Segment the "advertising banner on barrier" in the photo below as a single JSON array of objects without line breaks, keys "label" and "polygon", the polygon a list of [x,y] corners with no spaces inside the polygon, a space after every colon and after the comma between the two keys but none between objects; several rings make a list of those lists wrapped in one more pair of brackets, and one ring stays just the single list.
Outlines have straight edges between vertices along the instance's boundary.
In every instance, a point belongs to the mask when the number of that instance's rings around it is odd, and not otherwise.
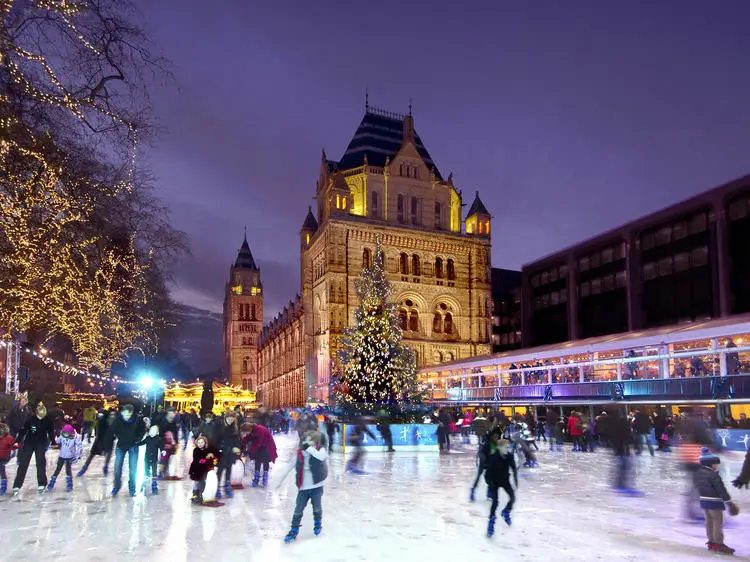
[{"label": "advertising banner on barrier", "polygon": [[[397,451],[438,451],[437,424],[391,424],[390,428],[392,436],[393,448]],[[375,424],[365,426],[375,438],[365,433],[362,445],[368,452],[386,452],[387,446]],[[344,442],[343,451],[353,448],[348,441],[355,427],[347,424],[339,424],[340,430],[334,436],[333,450],[340,450]],[[320,432],[325,432],[325,424],[321,424]]]}]

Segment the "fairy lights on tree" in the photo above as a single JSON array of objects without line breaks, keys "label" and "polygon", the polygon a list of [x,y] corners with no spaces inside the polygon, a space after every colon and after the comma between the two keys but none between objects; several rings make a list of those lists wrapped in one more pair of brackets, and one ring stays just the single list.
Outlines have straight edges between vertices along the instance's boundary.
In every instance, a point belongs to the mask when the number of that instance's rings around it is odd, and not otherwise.
[{"label": "fairy lights on tree", "polygon": [[355,326],[347,329],[340,341],[339,360],[339,372],[335,379],[333,391],[339,405],[350,409],[371,409],[379,406],[420,402],[421,398],[419,391],[415,355],[413,351],[402,343],[402,333],[396,313],[396,304],[391,301],[392,287],[384,272],[384,254],[378,241],[376,245],[372,266],[363,270],[360,277],[354,284],[360,305],[355,312]]},{"label": "fairy lights on tree", "polygon": [[81,365],[107,370],[113,361],[122,361],[130,350],[154,352],[169,309],[166,282],[174,257],[185,249],[184,236],[170,227],[163,208],[136,171],[137,138],[150,130],[147,88],[150,77],[164,74],[162,62],[151,53],[142,30],[130,20],[136,12],[127,0],[0,0],[0,338],[31,330],[45,340],[60,337],[71,343]]}]

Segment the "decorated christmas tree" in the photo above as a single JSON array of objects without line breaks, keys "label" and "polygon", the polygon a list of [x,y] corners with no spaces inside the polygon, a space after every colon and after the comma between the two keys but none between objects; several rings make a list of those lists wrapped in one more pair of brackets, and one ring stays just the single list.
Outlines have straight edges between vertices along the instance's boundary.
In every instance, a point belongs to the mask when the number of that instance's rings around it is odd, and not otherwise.
[{"label": "decorated christmas tree", "polygon": [[364,269],[355,284],[356,292],[359,299],[359,306],[355,313],[355,327],[347,328],[341,340],[341,348],[338,354],[338,372],[334,379],[333,392],[339,406],[347,410],[370,410],[385,405],[400,406],[419,403],[421,399],[418,386],[415,353],[401,342],[402,332],[399,325],[395,303],[391,302],[392,286],[386,277],[384,269],[384,255],[378,242],[375,249],[372,266]]}]

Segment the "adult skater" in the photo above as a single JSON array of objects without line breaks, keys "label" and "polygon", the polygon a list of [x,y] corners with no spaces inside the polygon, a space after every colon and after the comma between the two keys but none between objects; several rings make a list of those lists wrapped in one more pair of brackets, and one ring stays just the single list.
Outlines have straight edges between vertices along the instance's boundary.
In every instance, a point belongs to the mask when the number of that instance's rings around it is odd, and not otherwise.
[{"label": "adult skater", "polygon": [[33,417],[34,412],[28,404],[28,392],[20,393],[17,403],[13,405],[10,414],[8,415],[7,422],[9,427],[10,435],[17,440],[20,432],[28,420]]},{"label": "adult skater", "polygon": [[390,427],[390,423],[387,417],[383,417],[380,422],[376,426],[382,437],[387,447],[387,452],[395,452],[395,449],[393,449],[393,444],[392,433]]},{"label": "adult skater", "polygon": [[103,470],[103,474],[107,477],[109,463],[112,455],[114,440],[112,433],[112,427],[118,416],[116,410],[111,410],[99,416],[97,421],[94,440],[88,456],[82,468],[76,475],[81,478],[86,472],[94,457],[98,455],[105,455],[105,460]]},{"label": "adult skater", "polygon": [[48,483],[46,472],[46,451],[55,438],[53,424],[47,415],[47,410],[44,404],[40,402],[35,409],[35,415],[28,419],[20,431],[18,437],[18,442],[22,444],[18,457],[18,467],[13,487],[13,494],[17,496],[24,481],[32,455],[36,458],[38,491],[43,493]]},{"label": "adult skater", "polygon": [[274,438],[270,431],[264,426],[251,422],[243,424],[242,429],[246,434],[243,445],[248,454],[248,458],[254,460],[255,464],[255,469],[254,476],[251,486],[256,488],[262,481],[262,487],[266,487],[268,483],[268,479],[269,463],[275,462],[277,457],[277,450]]},{"label": "adult skater", "polygon": [[324,420],[326,431],[328,438],[329,447],[329,451],[332,451],[333,447],[335,433],[340,431],[340,427],[335,418],[331,416],[326,416]]},{"label": "adult skater", "polygon": [[503,439],[501,431],[493,431],[488,441],[484,446],[485,479],[487,483],[492,501],[488,525],[487,535],[490,537],[494,535],[494,529],[498,504],[498,488],[503,488],[507,494],[509,499],[501,515],[507,524],[511,526],[511,518],[510,514],[515,501],[515,493],[510,481],[511,471],[513,476],[515,487],[518,488],[517,470],[513,453],[510,450],[510,443]]},{"label": "adult skater", "polygon": [[168,471],[169,462],[171,457],[177,449],[178,431],[178,427],[177,413],[175,407],[168,407],[165,411],[158,414],[153,421],[153,425],[159,426],[159,433],[161,440],[160,467],[160,472],[159,476],[162,478],[169,476]]},{"label": "adult skater", "polygon": [[631,485],[632,475],[630,460],[630,449],[633,439],[630,424],[617,407],[610,409],[608,416],[609,428],[609,438],[615,458],[615,473],[613,489],[618,492],[630,495],[643,495],[643,493],[635,490]]},{"label": "adult skater", "polygon": [[354,455],[346,465],[346,471],[358,474],[365,474],[361,468],[361,464],[364,457],[364,449],[363,444],[365,435],[369,435],[374,440],[376,439],[372,432],[368,429],[363,419],[359,418],[353,428],[352,432],[347,439],[349,445],[354,447],[355,451]]},{"label": "adult skater", "polygon": [[128,458],[129,477],[128,482],[130,496],[134,497],[136,493],[136,486],[139,445],[145,432],[145,425],[142,418],[134,414],[134,407],[129,404],[125,404],[119,416],[112,425],[112,436],[117,439],[117,444],[115,449],[114,484],[111,495],[116,496],[121,488],[122,482],[122,473],[125,455],[127,454]]},{"label": "adult skater", "polygon": [[224,495],[228,498],[232,498],[234,494],[231,488],[231,477],[230,479],[231,468],[241,451],[241,440],[238,427],[237,427],[235,415],[233,411],[227,411],[223,418],[224,422],[219,431],[219,444],[220,458],[217,469],[218,486],[216,495],[217,499],[221,498],[221,481],[223,473],[225,479],[224,490]]}]

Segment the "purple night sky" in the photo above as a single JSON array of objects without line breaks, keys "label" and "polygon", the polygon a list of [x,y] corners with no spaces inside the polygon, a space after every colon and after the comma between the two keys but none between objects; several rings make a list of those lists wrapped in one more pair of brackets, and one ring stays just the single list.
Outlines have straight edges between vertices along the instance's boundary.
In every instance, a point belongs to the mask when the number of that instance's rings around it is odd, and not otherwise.
[{"label": "purple night sky", "polygon": [[241,243],[244,225],[266,289],[267,320],[299,290],[298,231],[313,197],[322,147],[338,160],[363,115],[366,87],[373,105],[404,113],[413,97],[416,128],[445,177],[451,171],[468,204],[477,188],[493,217],[493,266],[514,268],[634,218],[750,172],[750,2],[746,0],[620,0],[483,1],[464,5],[441,0],[383,0],[375,3],[292,0],[286,2],[138,0],[154,42],[171,62],[178,87],[155,90],[152,101],[166,133],[144,157],[157,176],[159,191],[172,210],[174,225],[190,233],[193,255],[177,268],[175,298],[195,306],[219,311],[229,267]]}]

